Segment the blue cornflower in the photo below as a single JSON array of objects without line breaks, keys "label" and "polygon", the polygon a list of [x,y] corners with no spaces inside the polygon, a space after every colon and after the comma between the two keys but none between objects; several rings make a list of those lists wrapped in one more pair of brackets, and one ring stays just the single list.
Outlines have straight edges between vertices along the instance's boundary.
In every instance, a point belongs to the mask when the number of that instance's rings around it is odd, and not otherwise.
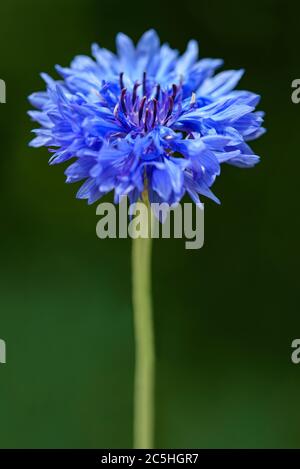
[{"label": "blue cornflower", "polygon": [[247,143],[263,134],[265,129],[261,127],[264,113],[254,111],[261,97],[248,91],[233,90],[243,74],[242,70],[236,71],[232,70],[214,74],[216,69],[223,64],[219,59],[198,59],[198,47],[196,41],[190,41],[184,54],[180,55],[166,44],[161,45],[156,32],[151,30],[144,34],[135,47],[131,39],[123,34],[117,34],[117,54],[113,53],[96,45],[91,46],[94,59],[86,56],[76,56],[69,68],[55,67],[62,80],[54,80],[45,74],[41,74],[47,85],[46,91],[35,93],[29,97],[30,102],[37,110],[28,114],[41,125],[31,143],[33,147],[47,146],[53,154],[49,163],[54,164],[77,158],[65,171],[68,183],[84,181],[77,194],[78,198],[87,199],[90,204],[114,189],[116,203],[123,194],[128,196],[131,202],[138,200],[147,188],[150,202],[178,203],[187,192],[198,205],[200,194],[219,202],[210,189],[220,171],[220,164],[225,163],[245,168],[254,166],[259,160]]}]

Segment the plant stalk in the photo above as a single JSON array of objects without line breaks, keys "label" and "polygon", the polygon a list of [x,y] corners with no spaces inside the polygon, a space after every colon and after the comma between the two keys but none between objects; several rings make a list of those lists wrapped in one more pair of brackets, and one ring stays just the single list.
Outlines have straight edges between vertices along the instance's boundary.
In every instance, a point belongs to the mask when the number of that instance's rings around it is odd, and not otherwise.
[{"label": "plant stalk", "polygon": [[154,340],[154,333],[152,311],[151,284],[151,261],[152,241],[150,232],[150,219],[151,219],[149,203],[147,203],[148,231],[148,238],[137,237],[133,239],[132,254],[132,277],[134,320],[135,346],[135,372],[134,395],[134,448],[152,449],[154,442],[154,383],[155,379],[154,374],[155,363]]}]

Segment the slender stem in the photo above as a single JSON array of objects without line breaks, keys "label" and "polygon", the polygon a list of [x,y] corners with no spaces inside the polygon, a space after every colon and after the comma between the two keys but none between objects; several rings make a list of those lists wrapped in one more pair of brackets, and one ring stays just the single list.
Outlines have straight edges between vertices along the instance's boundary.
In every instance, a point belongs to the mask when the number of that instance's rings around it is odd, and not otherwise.
[{"label": "slender stem", "polygon": [[134,401],[134,448],[141,448],[148,449],[153,447],[154,413],[154,339],[151,294],[151,235],[147,238],[140,237],[133,239],[132,254],[133,301],[134,313],[135,347],[135,378]]}]

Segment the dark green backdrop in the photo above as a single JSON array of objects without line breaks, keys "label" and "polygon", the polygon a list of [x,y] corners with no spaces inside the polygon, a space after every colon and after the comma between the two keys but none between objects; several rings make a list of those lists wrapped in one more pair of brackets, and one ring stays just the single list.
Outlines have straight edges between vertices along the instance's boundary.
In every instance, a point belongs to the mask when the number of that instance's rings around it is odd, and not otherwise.
[{"label": "dark green backdrop", "polygon": [[190,37],[199,40],[201,56],[224,57],[226,68],[247,68],[240,86],[263,95],[261,107],[267,112],[266,125],[269,132],[252,146],[263,159],[257,168],[247,171],[227,166],[213,188],[222,201],[221,206],[206,202],[206,245],[200,251],[186,251],[182,240],[159,240],[155,242],[153,271],[157,356],[157,421],[156,441],[158,447],[300,447],[300,367],[290,363],[291,340],[300,336],[299,287],[299,151],[300,107],[291,103],[291,80],[300,78],[298,5],[274,0],[212,2],[196,1],[182,2],[99,0],[4,0],[0,7],[0,77],[7,82],[7,104],[0,106],[1,222],[0,337],[7,342],[7,365],[0,365],[0,447],[130,447],[132,439],[133,342],[130,288],[130,240],[97,240],[95,208],[75,199],[76,187],[64,184],[63,167],[48,167],[46,151],[27,148],[32,125],[26,114],[28,94],[43,87],[39,71],[52,72],[55,62],[66,66],[75,54],[89,53],[90,44],[95,41],[108,48],[114,48],[114,36],[120,30],[137,39],[146,28],[155,27],[163,40],[182,50]]}]

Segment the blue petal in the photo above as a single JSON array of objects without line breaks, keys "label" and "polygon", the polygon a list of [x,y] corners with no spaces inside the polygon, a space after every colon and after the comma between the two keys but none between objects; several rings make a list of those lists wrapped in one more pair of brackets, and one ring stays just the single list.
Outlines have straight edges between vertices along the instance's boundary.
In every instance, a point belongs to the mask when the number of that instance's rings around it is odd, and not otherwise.
[{"label": "blue petal", "polygon": [[198,55],[198,45],[197,41],[193,40],[190,40],[188,44],[187,48],[185,52],[177,61],[176,68],[176,72],[180,75],[184,75],[187,70],[196,62]]},{"label": "blue petal", "polygon": [[237,84],[241,78],[244,73],[243,69],[236,71],[232,70],[224,71],[216,75],[216,76],[205,81],[203,85],[199,88],[198,93],[202,95],[209,95],[216,98],[225,94],[232,90]]}]

